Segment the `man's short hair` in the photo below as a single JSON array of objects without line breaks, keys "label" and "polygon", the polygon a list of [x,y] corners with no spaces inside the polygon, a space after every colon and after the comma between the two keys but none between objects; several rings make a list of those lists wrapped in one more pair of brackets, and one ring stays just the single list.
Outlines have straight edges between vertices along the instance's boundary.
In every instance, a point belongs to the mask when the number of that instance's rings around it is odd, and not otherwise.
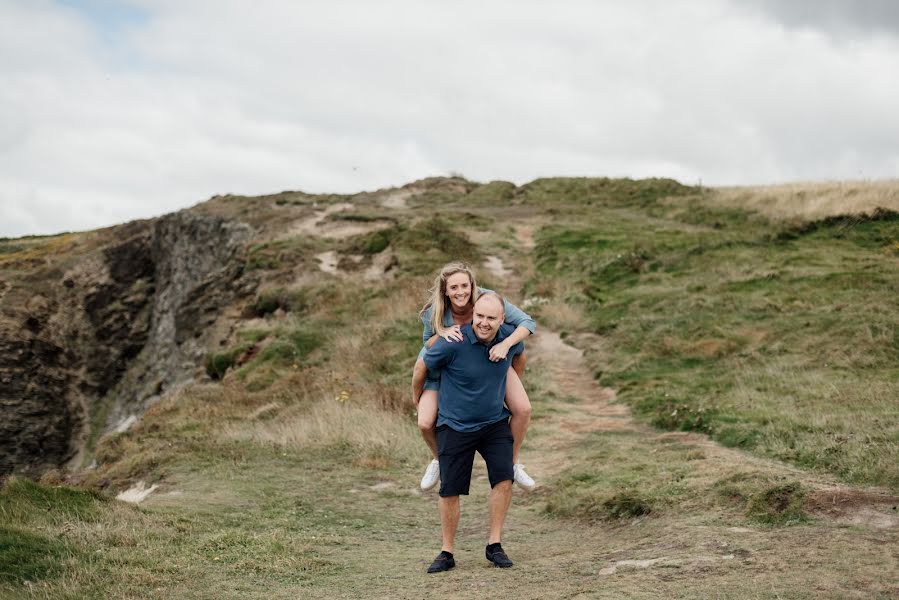
[{"label": "man's short hair", "polygon": [[479,294],[477,301],[474,303],[477,304],[483,298],[493,297],[500,302],[500,306],[504,314],[505,305],[505,301],[504,297],[500,294],[494,291],[487,291]]}]

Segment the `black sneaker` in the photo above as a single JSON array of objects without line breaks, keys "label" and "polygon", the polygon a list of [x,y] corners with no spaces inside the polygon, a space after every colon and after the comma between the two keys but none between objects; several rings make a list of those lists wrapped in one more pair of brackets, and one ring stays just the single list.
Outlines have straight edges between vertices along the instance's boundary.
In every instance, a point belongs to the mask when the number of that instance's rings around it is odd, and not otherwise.
[{"label": "black sneaker", "polygon": [[487,560],[493,563],[494,567],[505,568],[509,568],[513,566],[513,563],[506,554],[500,545],[498,544],[492,549],[488,546],[485,553]]},{"label": "black sneaker", "polygon": [[453,568],[456,565],[452,554],[442,550],[441,552],[434,560],[427,570],[428,573],[434,573],[446,571]]}]

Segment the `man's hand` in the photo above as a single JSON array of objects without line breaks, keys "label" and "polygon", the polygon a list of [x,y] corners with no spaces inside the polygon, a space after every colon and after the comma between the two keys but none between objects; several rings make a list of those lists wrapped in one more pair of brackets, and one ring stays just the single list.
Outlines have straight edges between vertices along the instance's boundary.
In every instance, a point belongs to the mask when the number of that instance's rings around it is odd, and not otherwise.
[{"label": "man's hand", "polygon": [[510,347],[506,340],[504,340],[491,347],[489,353],[489,359],[493,362],[498,362],[503,360],[507,357]]},{"label": "man's hand", "polygon": [[464,338],[463,334],[462,336],[460,325],[455,324],[445,331],[441,336],[448,342],[461,342]]}]

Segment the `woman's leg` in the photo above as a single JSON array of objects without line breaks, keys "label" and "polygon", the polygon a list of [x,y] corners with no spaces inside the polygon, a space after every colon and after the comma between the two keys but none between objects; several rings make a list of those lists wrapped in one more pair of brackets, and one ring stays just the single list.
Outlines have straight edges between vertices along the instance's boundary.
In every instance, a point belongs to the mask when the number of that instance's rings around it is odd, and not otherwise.
[{"label": "woman's leg", "polygon": [[519,460],[519,451],[524,440],[529,424],[532,410],[530,401],[516,370],[510,367],[507,376],[505,401],[511,413],[510,426],[513,436],[513,463],[517,464]]},{"label": "woman's leg", "polygon": [[437,442],[435,426],[437,417],[438,405],[438,392],[435,390],[429,390],[425,389],[422,394],[418,406],[418,426],[422,436],[426,444],[431,451],[435,460],[437,459]]}]

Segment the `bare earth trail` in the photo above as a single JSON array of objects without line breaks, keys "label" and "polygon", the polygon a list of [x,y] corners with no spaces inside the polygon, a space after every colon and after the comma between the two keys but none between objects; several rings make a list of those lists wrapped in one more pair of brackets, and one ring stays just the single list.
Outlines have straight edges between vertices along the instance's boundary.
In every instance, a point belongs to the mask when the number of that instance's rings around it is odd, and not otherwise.
[{"label": "bare earth trail", "polygon": [[[615,402],[615,391],[596,384],[580,350],[564,342],[556,333],[543,328],[528,343],[529,367],[542,373],[557,396],[567,398],[541,411],[538,405],[522,458],[540,485],[532,495],[516,491],[507,524],[505,545],[517,566],[510,573],[488,569],[481,555],[485,525],[486,479],[482,461],[476,461],[472,496],[464,500],[457,555],[461,567],[426,582],[433,593],[449,592],[455,597],[575,598],[584,597],[692,598],[697,597],[738,598],[899,597],[899,519],[888,504],[896,500],[877,490],[856,489],[784,464],[725,448],[696,433],[662,432],[635,422],[626,406]],[[810,523],[780,528],[749,523],[739,511],[728,508],[709,512],[699,506],[663,506],[645,518],[591,524],[550,518],[543,513],[544,501],[558,484],[559,474],[578,466],[579,452],[599,438],[649,456],[667,444],[676,444],[697,455],[695,471],[687,477],[711,486],[722,476],[748,469],[800,480],[821,501],[832,499],[829,509],[818,512]],[[517,277],[493,258],[487,266],[508,290],[517,288]]]},{"label": "bare earth trail", "polygon": [[[424,571],[441,546],[435,492],[421,493],[417,487],[420,471],[411,468],[392,473],[346,465],[320,467],[310,479],[285,457],[283,466],[263,463],[265,469],[232,467],[214,479],[170,481],[180,494],[154,493],[143,505],[146,509],[205,522],[204,511],[258,512],[276,500],[291,509],[259,536],[284,537],[285,527],[300,527],[288,535],[304,549],[297,559],[310,561],[297,580],[257,585],[251,574],[229,564],[206,563],[203,577],[221,577],[234,593],[211,597],[320,598],[724,598],[899,598],[899,523],[882,491],[851,488],[821,475],[719,446],[703,435],[658,431],[636,421],[625,404],[617,403],[615,391],[598,385],[581,352],[543,326],[527,344],[529,371],[524,380],[536,412],[521,457],[539,484],[533,493],[514,492],[503,544],[516,565],[509,570],[492,569],[483,554],[486,541],[488,484],[483,460],[476,459],[470,496],[464,497],[456,550],[457,568],[431,576]],[[586,520],[553,516],[547,508],[583,476],[599,472],[604,489],[615,491],[648,465],[661,479],[697,493],[656,499],[649,514],[635,518]],[[746,470],[799,481],[816,497],[820,510],[807,521],[787,528],[762,525],[747,519],[742,506],[729,504],[714,493],[716,481]],[[490,262],[497,290],[519,290],[518,267],[509,256],[498,255]],[[523,248],[532,240],[528,227],[519,227],[515,234]],[[315,520],[296,520],[290,516],[296,510],[315,512]],[[692,459],[668,466],[672,449]]]}]

